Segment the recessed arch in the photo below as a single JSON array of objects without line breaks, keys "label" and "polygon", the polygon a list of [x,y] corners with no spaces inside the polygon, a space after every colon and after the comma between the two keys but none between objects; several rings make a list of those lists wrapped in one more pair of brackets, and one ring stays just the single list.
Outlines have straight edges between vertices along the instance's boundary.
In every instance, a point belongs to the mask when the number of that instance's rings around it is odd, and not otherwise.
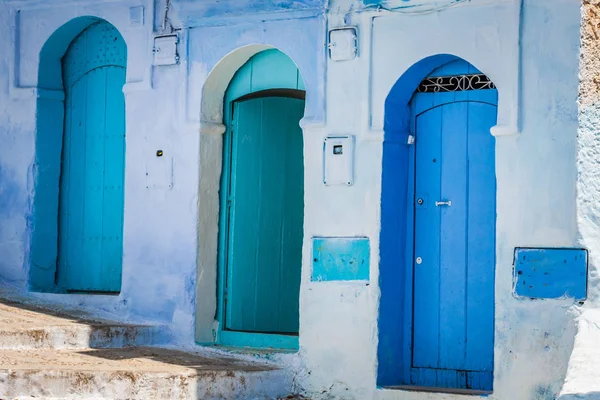
[{"label": "recessed arch", "polygon": [[[201,112],[199,206],[199,243],[198,266],[199,270],[197,291],[196,336],[197,341],[203,343],[215,341],[222,323],[223,307],[216,301],[223,293],[217,290],[217,264],[223,261],[223,252],[217,251],[224,246],[217,240],[226,228],[222,218],[218,227],[217,222],[227,206],[223,204],[224,188],[221,181],[227,179],[231,160],[227,158],[233,144],[230,133],[234,105],[240,109],[249,106],[252,101],[271,103],[277,98],[288,99],[298,102],[294,107],[300,106],[298,120],[293,125],[299,136],[300,165],[302,162],[302,133],[299,126],[299,119],[304,115],[304,83],[298,68],[292,59],[279,50],[267,45],[250,45],[236,50],[221,60],[211,72],[202,89]],[[260,76],[250,74],[254,71],[263,70]],[[216,314],[218,325],[213,325]],[[219,275],[219,283],[224,278]],[[299,169],[303,172],[303,164]]]},{"label": "recessed arch", "polygon": [[[111,130],[112,135],[121,135],[124,141],[125,128],[124,124],[125,112],[123,91],[127,59],[127,49],[124,39],[115,27],[103,19],[92,16],[86,16],[73,19],[61,26],[50,36],[41,49],[39,56],[36,111],[36,156],[34,164],[34,193],[31,222],[32,231],[29,284],[32,290],[45,291],[61,291],[65,290],[59,282],[58,259],[61,238],[59,234],[61,186],[64,182],[65,175],[62,167],[65,163],[65,136],[68,130],[70,104],[75,104],[81,101],[71,99],[73,94],[71,89],[77,85],[76,81],[87,76],[98,75],[96,82],[104,81],[111,88],[97,89],[106,92],[100,96],[112,96],[110,105],[94,97],[91,88],[89,103],[100,108],[108,108],[118,115],[116,122],[108,117],[95,121],[93,124]],[[104,46],[111,49],[109,53],[101,48],[100,39],[93,39],[99,57],[82,62],[72,59],[70,64],[67,58],[75,53],[73,47],[84,41],[83,36],[95,29],[98,30],[97,35],[102,36],[101,29],[108,35]],[[113,287],[120,286],[120,269],[119,276]],[[116,68],[119,72],[107,72],[111,66]],[[114,256],[118,258],[119,269],[121,261],[120,256]],[[105,136],[105,131],[95,133]],[[110,237],[117,236],[122,238],[122,234],[115,234]],[[92,107],[88,107],[88,112],[93,112]],[[68,63],[70,71],[65,70]],[[104,76],[108,73],[110,79]]]},{"label": "recessed arch", "polygon": [[[485,261],[479,264],[490,281],[486,287],[486,334],[486,354],[493,357],[493,284],[495,269],[495,141],[489,130],[496,124],[498,94],[492,82],[481,91],[469,86],[454,93],[419,93],[423,87],[418,85],[435,77],[484,76],[471,64],[453,55],[441,54],[423,59],[412,66],[396,81],[385,101],[384,143],[383,148],[379,283],[381,294],[379,306],[378,385],[383,386],[415,385],[428,386],[426,379],[419,381],[420,373],[433,365],[427,357],[417,353],[423,346],[422,333],[414,331],[419,323],[426,324],[420,316],[429,313],[416,308],[424,303],[417,292],[422,286],[423,278],[417,267],[424,264],[430,271],[440,267],[440,260],[427,264],[438,256],[428,254],[418,246],[423,235],[434,241],[437,234],[428,221],[444,221],[450,214],[462,221],[477,220],[468,210],[469,201],[461,202],[465,195],[469,198],[469,186],[453,188],[456,197],[453,201],[443,198],[458,181],[470,182],[471,176],[476,176],[489,206],[484,215],[486,249],[477,251],[485,255]],[[442,138],[454,135],[453,140],[460,144],[462,140],[478,141],[487,157],[475,159],[468,147],[461,147],[461,154],[444,158],[440,154],[448,154]],[[443,174],[450,158],[463,160],[470,159],[481,164],[481,176],[463,165],[451,167],[457,178],[444,185]],[[487,369],[481,373],[487,381],[478,389],[491,390],[491,372]],[[464,127],[450,133],[450,125]],[[465,381],[462,388],[457,382],[455,388],[470,389]],[[469,236],[462,235],[467,238],[461,245],[470,246]],[[424,171],[434,174],[425,180]],[[458,121],[450,122],[450,116]],[[471,122],[474,116],[480,119]],[[441,182],[439,187],[434,183]]]},{"label": "recessed arch", "polygon": [[237,49],[228,54],[220,60],[210,72],[202,88],[200,119],[200,129],[202,133],[217,134],[226,132],[223,124],[224,112],[224,102],[225,94],[230,83],[239,69],[249,61],[252,57],[261,52],[268,50],[276,50],[281,53],[286,55],[293,63],[294,61],[291,57],[273,46],[265,44],[252,44]]}]

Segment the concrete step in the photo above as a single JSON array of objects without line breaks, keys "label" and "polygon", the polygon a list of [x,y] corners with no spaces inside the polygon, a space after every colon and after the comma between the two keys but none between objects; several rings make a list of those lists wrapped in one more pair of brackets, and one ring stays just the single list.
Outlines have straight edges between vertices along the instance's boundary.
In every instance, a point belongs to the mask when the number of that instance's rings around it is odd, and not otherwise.
[{"label": "concrete step", "polygon": [[16,302],[5,299],[0,299],[0,349],[72,349],[95,348],[118,348],[132,346],[147,346],[160,343],[167,329],[159,326],[125,324],[93,319],[84,314],[78,316],[56,307],[48,308]]},{"label": "concrete step", "polygon": [[288,373],[270,365],[240,360],[229,356],[207,356],[162,348],[140,347],[127,349],[61,350],[38,349],[0,351],[0,398],[73,399],[207,399],[271,399],[284,398],[291,393],[292,381]]}]

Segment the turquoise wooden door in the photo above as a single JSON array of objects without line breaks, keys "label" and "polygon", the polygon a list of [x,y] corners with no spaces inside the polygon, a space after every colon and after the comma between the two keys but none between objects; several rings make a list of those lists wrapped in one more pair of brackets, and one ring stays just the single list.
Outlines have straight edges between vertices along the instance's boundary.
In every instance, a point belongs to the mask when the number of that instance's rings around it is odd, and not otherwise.
[{"label": "turquoise wooden door", "polygon": [[111,25],[105,22],[100,22],[87,29],[73,41],[63,59],[63,77],[66,99],[59,206],[59,233],[58,280],[62,288],[68,291],[118,292],[121,288],[124,190],[125,134],[125,107],[122,89],[125,82],[126,46],[118,31]]},{"label": "turquoise wooden door", "polygon": [[[496,89],[474,90],[460,88],[456,91],[417,93],[413,99],[415,143],[414,149],[414,251],[412,263],[414,270],[412,357],[411,383],[418,385],[468,389],[491,390],[493,374],[494,322],[495,237],[496,221],[495,141],[489,129],[496,124],[497,106],[497,93]],[[453,67],[468,65],[463,61]],[[479,79],[465,75],[462,79]]]},{"label": "turquoise wooden door", "polygon": [[302,132],[298,124],[304,112],[304,100],[282,97],[261,97],[236,102],[234,106],[228,208],[228,239],[227,243],[225,311],[225,331],[297,335],[299,328],[299,295],[302,252],[304,206],[303,147]]}]

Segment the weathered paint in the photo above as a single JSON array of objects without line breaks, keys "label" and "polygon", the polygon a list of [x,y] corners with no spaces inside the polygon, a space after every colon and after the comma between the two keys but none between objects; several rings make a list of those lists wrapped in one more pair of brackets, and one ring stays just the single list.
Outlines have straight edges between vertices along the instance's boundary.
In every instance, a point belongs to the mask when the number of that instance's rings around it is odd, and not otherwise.
[{"label": "weathered paint", "polygon": [[515,252],[514,281],[514,292],[516,296],[539,299],[554,299],[566,297],[581,301],[586,299],[587,293],[588,259],[586,249],[551,249],[517,248]]},{"label": "weathered paint", "polygon": [[564,384],[560,392],[559,400],[570,400],[579,398],[592,399],[600,395],[600,382],[597,378],[597,372],[600,368],[600,350],[596,345],[600,340],[600,322],[598,282],[597,276],[598,272],[600,245],[599,241],[600,227],[598,216],[600,212],[600,186],[596,175],[598,158],[600,160],[600,136],[596,133],[600,122],[600,87],[596,81],[600,70],[600,43],[598,39],[600,18],[600,4],[596,1],[582,3],[581,14],[580,73],[579,96],[578,100],[579,112],[578,118],[579,122],[576,145],[577,158],[576,201],[577,207],[576,216],[579,238],[576,246],[588,249],[589,275],[587,299],[584,305],[578,310],[577,329],[573,350],[569,361]]},{"label": "weathered paint", "polygon": [[315,237],[312,241],[312,268],[311,281],[319,282],[324,281],[369,281],[370,246],[368,238],[341,238],[343,237],[323,238]]}]

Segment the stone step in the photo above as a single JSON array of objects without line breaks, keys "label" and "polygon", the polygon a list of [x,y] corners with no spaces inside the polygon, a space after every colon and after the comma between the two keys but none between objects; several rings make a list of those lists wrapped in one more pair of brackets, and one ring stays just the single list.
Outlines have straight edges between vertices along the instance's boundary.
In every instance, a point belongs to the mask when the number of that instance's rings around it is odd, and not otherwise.
[{"label": "stone step", "polygon": [[41,399],[202,399],[271,399],[284,398],[291,393],[292,380],[288,373],[267,364],[255,363],[226,356],[207,356],[162,348],[141,347],[124,349],[62,350],[38,349],[0,351],[0,399],[30,398]]},{"label": "stone step", "polygon": [[85,314],[75,315],[56,307],[47,308],[0,299],[0,349],[71,349],[94,348],[117,348],[133,346],[146,346],[163,343],[168,328],[157,326],[115,323],[111,321],[95,320]]}]

